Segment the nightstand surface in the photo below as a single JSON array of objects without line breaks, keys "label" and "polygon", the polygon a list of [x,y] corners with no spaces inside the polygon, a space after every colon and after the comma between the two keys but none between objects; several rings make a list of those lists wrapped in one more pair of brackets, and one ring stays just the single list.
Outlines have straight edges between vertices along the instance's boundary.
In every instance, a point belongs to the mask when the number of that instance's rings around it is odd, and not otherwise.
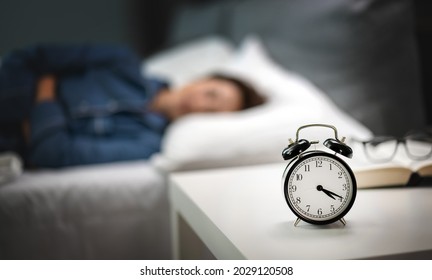
[{"label": "nightstand surface", "polygon": [[351,211],[345,216],[346,227],[339,222],[325,226],[316,226],[301,222],[295,228],[293,224],[296,218],[286,204],[282,194],[281,179],[285,164],[271,164],[267,165],[178,173],[173,174],[170,178],[170,197],[173,209],[173,234],[176,257],[181,257],[180,251],[188,251],[181,243],[182,238],[178,238],[178,216],[185,220],[196,234],[209,249],[216,258],[221,259],[353,259],[376,258],[432,258],[432,187],[416,187],[365,189],[358,189],[357,198]]}]

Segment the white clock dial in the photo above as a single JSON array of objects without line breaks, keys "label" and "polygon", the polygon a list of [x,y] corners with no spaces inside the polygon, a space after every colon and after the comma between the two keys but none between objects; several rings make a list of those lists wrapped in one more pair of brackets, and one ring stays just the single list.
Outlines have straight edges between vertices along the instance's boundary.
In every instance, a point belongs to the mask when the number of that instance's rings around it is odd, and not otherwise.
[{"label": "white clock dial", "polygon": [[285,196],[289,206],[296,215],[306,221],[319,224],[332,222],[341,218],[349,211],[355,199],[356,189],[354,175],[347,165],[339,158],[330,154],[319,152],[310,152],[300,157],[290,168],[285,176],[284,189]]}]

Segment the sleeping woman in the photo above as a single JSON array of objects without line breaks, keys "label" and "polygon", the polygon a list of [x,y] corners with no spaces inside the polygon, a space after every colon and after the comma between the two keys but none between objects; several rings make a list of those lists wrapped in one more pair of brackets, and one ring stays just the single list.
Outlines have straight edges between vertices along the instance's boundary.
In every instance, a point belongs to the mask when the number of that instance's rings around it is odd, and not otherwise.
[{"label": "sleeping woman", "polygon": [[231,112],[245,109],[262,104],[265,99],[250,85],[236,78],[222,75],[215,75],[195,81],[181,88],[170,88],[166,82],[141,76],[141,60],[126,48],[111,46],[96,46],[37,46],[12,52],[4,58],[0,67],[0,152],[13,151],[19,154],[24,160],[27,166],[56,167],[141,159],[146,159],[160,150],[162,137],[168,124],[183,116],[194,113],[217,112]]}]

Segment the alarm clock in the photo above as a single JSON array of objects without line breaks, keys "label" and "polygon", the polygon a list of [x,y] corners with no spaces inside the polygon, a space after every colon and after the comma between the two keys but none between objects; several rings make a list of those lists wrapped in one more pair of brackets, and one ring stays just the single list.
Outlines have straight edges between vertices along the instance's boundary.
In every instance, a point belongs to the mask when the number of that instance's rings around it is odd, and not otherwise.
[{"label": "alarm clock", "polygon": [[[353,153],[351,148],[344,143],[345,138],[339,140],[337,130],[334,126],[325,124],[309,124],[298,128],[295,141],[290,140],[289,145],[282,152],[283,160],[290,160],[283,173],[282,182],[283,192],[286,202],[293,213],[298,217],[294,225],[296,226],[301,220],[312,224],[323,225],[339,221],[344,225],[346,224],[344,217],[350,210],[356,198],[357,186],[355,177],[353,172],[349,166],[340,156],[352,158]],[[299,139],[299,134],[301,130],[310,127],[324,127],[332,129],[336,138],[330,138],[324,141],[323,145],[333,152],[322,151],[317,149],[308,151],[309,147],[313,144],[318,144],[320,141],[309,141],[305,139]]]}]

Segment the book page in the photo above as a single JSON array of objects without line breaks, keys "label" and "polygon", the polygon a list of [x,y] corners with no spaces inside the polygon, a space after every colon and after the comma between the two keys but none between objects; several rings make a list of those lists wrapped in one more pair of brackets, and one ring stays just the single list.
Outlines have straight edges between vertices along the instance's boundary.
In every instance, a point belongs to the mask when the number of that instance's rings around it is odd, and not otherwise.
[{"label": "book page", "polygon": [[424,177],[432,177],[432,159],[427,160],[414,162],[411,163],[411,168],[421,176]]}]

